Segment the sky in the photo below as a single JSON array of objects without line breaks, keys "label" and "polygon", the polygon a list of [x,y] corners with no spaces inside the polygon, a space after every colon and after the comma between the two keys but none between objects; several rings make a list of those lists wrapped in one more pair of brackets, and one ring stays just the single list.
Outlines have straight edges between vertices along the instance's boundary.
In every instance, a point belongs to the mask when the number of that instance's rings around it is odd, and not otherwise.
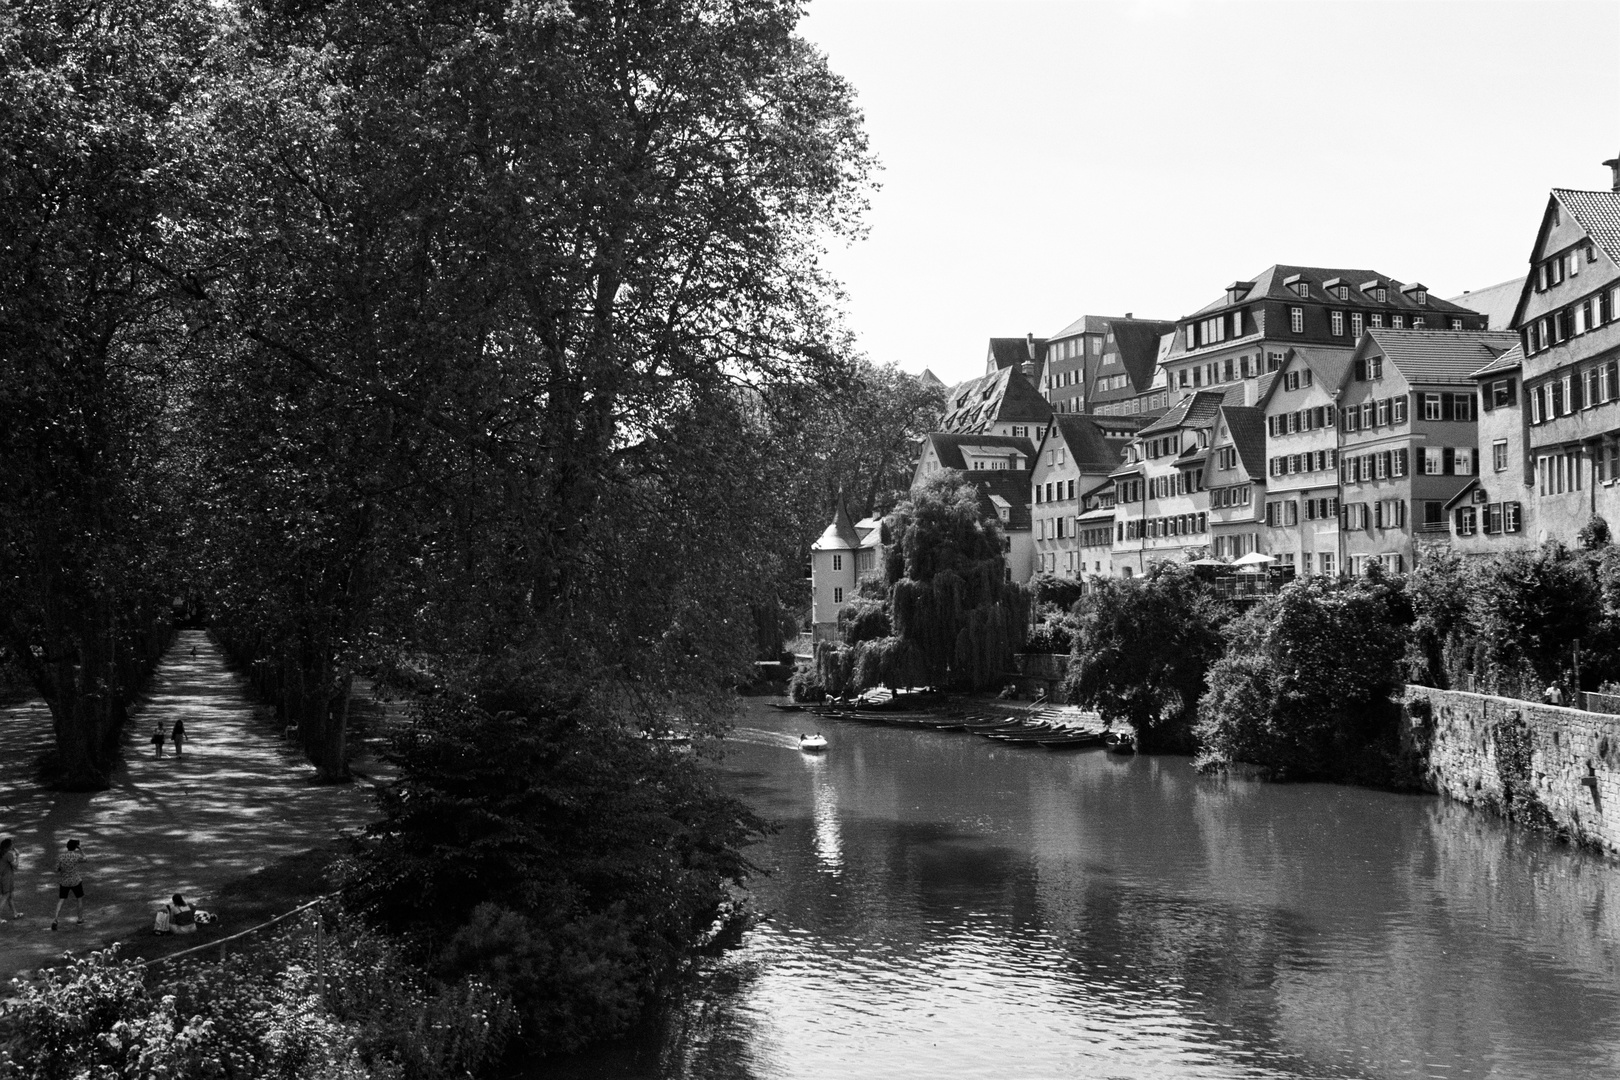
[{"label": "sky", "polygon": [[1552,186],[1607,190],[1613,178],[1601,162],[1620,154],[1620,0],[1578,2],[1144,0],[1140,2],[811,0],[800,30],[854,87],[880,167],[865,239],[831,248],[826,264],[844,284],[846,321],[867,356],[917,373],[927,366],[948,383],[982,374],[988,337],[1053,334],[1083,314],[1175,319],[1219,297],[1227,284],[1277,263],[1372,270],[1447,297],[1521,276]]}]

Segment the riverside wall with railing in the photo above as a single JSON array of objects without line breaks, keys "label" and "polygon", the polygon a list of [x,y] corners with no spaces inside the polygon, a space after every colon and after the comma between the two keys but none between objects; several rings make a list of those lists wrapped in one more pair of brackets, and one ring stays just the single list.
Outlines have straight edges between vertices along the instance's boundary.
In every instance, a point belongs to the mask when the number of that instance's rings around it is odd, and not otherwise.
[{"label": "riverside wall with railing", "polygon": [[1438,792],[1556,834],[1580,845],[1620,855],[1620,715],[1457,691],[1408,686],[1404,699],[1409,747],[1426,760],[1426,781]]}]

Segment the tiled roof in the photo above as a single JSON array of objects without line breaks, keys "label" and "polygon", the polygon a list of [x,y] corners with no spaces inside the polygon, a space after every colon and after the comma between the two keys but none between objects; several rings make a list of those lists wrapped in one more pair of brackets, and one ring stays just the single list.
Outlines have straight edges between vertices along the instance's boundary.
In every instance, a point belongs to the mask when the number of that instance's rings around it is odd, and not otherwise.
[{"label": "tiled roof", "polygon": [[1084,333],[1105,333],[1110,323],[1118,321],[1116,317],[1106,316],[1084,315],[1072,322],[1045,340],[1056,340]]},{"label": "tiled roof", "polygon": [[1552,193],[1570,212],[1577,222],[1616,266],[1620,266],[1620,191],[1592,191],[1554,188]]},{"label": "tiled roof", "polygon": [[925,368],[918,377],[918,381],[926,386],[934,387],[943,390],[946,388],[942,380],[936,375],[929,368]]},{"label": "tiled roof", "polygon": [[1028,340],[1023,337],[1001,338],[989,338],[989,354],[995,361],[999,370],[1028,362],[1039,363],[1046,339],[1034,338],[1035,355],[1031,358]]},{"label": "tiled roof", "polygon": [[981,434],[936,432],[926,436],[942,466],[949,469],[965,470],[967,466],[962,451],[962,446],[979,446],[1004,447],[1011,451],[1016,451],[1029,461],[1033,461],[1035,450],[1032,440],[1026,438]]},{"label": "tiled roof", "polygon": [[1083,522],[1091,522],[1114,519],[1116,512],[1116,507],[1103,507],[1094,510],[1088,511],[1077,516],[1077,520]]},{"label": "tiled roof", "polygon": [[1468,383],[1475,371],[1513,348],[1519,340],[1515,333],[1496,331],[1461,331],[1376,329],[1368,331],[1368,335],[1382,354],[1412,383]]},{"label": "tiled roof", "polygon": [[1029,530],[1032,524],[1030,505],[1033,470],[974,470],[965,474],[967,480],[979,490],[981,507],[986,514],[996,514],[991,496],[998,496],[1009,504],[1009,516],[1004,526],[1013,530]]},{"label": "tiled roof", "polygon": [[1516,369],[1521,366],[1524,358],[1522,345],[1516,344],[1512,348],[1487,365],[1472,373],[1471,378],[1477,378]]},{"label": "tiled roof", "polygon": [[[1429,296],[1427,305],[1421,306],[1400,291],[1404,283],[1376,271],[1338,268],[1323,268],[1276,264],[1251,279],[1255,285],[1236,303],[1243,304],[1262,299],[1285,300],[1302,299],[1283,282],[1296,277],[1310,284],[1309,300],[1326,303],[1334,300],[1326,293],[1322,283],[1337,278],[1351,287],[1351,302],[1378,309],[1470,313],[1452,302]],[[1361,285],[1376,279],[1387,288],[1386,302],[1380,303],[1360,291]],[[1194,316],[1232,307],[1224,294],[1194,312]]]},{"label": "tiled roof", "polygon": [[1052,415],[1052,408],[1015,366],[1008,366],[999,371],[955,385],[946,394],[946,413],[939,424],[942,430],[956,432],[982,431],[997,422],[1014,422],[1046,423]]},{"label": "tiled roof", "polygon": [[1175,323],[1150,320],[1118,320],[1113,325],[1114,340],[1134,394],[1148,390],[1154,377],[1161,337],[1174,332]]},{"label": "tiled roof", "polygon": [[857,550],[860,546],[860,538],[857,534],[844,503],[840,497],[832,521],[821,536],[812,546],[811,551],[838,550]]},{"label": "tiled roof", "polygon": [[1291,346],[1289,350],[1293,357],[1276,371],[1266,373],[1261,379],[1256,399],[1257,405],[1263,409],[1268,402],[1269,394],[1277,383],[1277,379],[1288,367],[1302,364],[1312,371],[1316,381],[1329,390],[1342,385],[1353,359],[1353,354],[1342,349],[1320,349],[1309,346]]},{"label": "tiled roof", "polygon": [[1222,410],[1231,439],[1245,470],[1251,479],[1263,478],[1266,474],[1265,461],[1265,415],[1262,409],[1250,406],[1226,405]]},{"label": "tiled roof", "polygon": [[1449,298],[1448,302],[1464,307],[1487,317],[1487,328],[1493,330],[1504,330],[1509,327],[1526,279],[1522,277],[1465,293],[1459,296]]},{"label": "tiled roof", "polygon": [[1478,478],[1474,478],[1457,491],[1450,499],[1445,502],[1443,509],[1448,513],[1464,502],[1464,496],[1470,495],[1473,490],[1481,484]]},{"label": "tiled roof", "polygon": [[1104,429],[1089,415],[1057,414],[1052,424],[1060,431],[1072,461],[1082,470],[1091,469],[1111,470],[1119,465],[1125,444],[1118,439],[1112,446],[1103,434]]},{"label": "tiled roof", "polygon": [[1152,423],[1143,427],[1138,434],[1144,436],[1161,431],[1172,430],[1180,426],[1193,402],[1193,397],[1189,396],[1180,400]]}]

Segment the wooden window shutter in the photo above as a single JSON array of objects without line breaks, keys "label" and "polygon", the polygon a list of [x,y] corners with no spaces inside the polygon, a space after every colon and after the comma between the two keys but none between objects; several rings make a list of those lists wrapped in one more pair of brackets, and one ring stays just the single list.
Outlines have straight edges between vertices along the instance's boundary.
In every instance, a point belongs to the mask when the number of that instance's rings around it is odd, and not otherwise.
[{"label": "wooden window shutter", "polygon": [[1442,449],[1442,472],[1445,476],[1454,474],[1455,468],[1455,452],[1453,448],[1447,447]]}]

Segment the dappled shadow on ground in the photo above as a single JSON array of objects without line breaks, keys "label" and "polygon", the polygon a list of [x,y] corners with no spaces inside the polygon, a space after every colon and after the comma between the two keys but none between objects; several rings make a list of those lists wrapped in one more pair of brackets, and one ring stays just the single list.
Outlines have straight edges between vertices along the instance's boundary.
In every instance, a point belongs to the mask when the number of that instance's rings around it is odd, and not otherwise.
[{"label": "dappled shadow on ground", "polygon": [[[183,631],[156,672],[147,704],[133,717],[125,736],[125,757],[106,792],[56,793],[39,787],[34,775],[37,758],[52,746],[50,713],[41,702],[30,702],[0,712],[0,821],[20,852],[15,902],[26,918],[0,926],[0,979],[71,950],[82,952],[149,920],[153,909],[177,891],[205,907],[216,906],[219,886],[363,825],[373,815],[369,784],[315,785],[314,772],[297,749],[280,742],[270,726],[255,720],[237,678],[226,669],[221,654],[201,631]],[[61,933],[50,932],[50,915],[56,904],[55,861],[67,840],[79,838],[87,855],[84,927],[65,921]],[[155,723],[169,730],[177,718],[183,719],[188,739],[178,759],[166,743],[162,758],[155,757],[149,738]]]}]

